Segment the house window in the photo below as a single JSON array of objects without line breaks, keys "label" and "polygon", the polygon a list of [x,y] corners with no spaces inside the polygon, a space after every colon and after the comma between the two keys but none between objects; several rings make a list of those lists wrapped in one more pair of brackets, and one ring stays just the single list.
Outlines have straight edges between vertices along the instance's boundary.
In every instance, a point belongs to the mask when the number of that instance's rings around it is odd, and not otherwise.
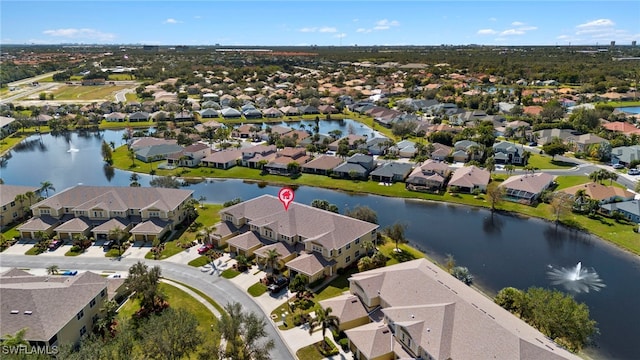
[{"label": "house window", "polygon": [[360,242],[360,238],[358,238],[355,240],[355,244],[358,245]]},{"label": "house window", "polygon": [[12,201],[10,204],[11,207],[14,207],[15,205],[15,201]]},{"label": "house window", "polygon": [[15,218],[19,215],[17,214],[19,213],[15,212],[12,214],[13,218]]},{"label": "house window", "polygon": [[84,316],[84,312],[82,309],[77,315],[77,320],[79,320]]},{"label": "house window", "polygon": [[102,297],[106,296],[106,289],[103,289],[101,292],[100,296],[101,294],[101,298]]},{"label": "house window", "polygon": [[342,248],[338,249],[338,251],[339,256],[342,252]]},{"label": "house window", "polygon": [[40,209],[40,214],[50,214],[50,209]]},{"label": "house window", "polygon": [[2,208],[3,211],[6,211],[7,210],[7,206],[5,204]]},{"label": "house window", "polygon": [[86,326],[83,326],[80,330],[80,336],[84,336],[85,335],[87,331],[86,330]]},{"label": "house window", "polygon": [[349,250],[351,246],[351,244],[347,244],[346,246],[346,250]]},{"label": "house window", "polygon": [[351,259],[350,255],[349,257],[348,255],[345,260],[346,263],[349,263]]},{"label": "house window", "polygon": [[95,298],[90,301],[90,306],[91,308],[95,306],[96,302]]},{"label": "house window", "polygon": [[359,250],[358,249],[355,253],[355,258],[358,258],[360,254]]}]

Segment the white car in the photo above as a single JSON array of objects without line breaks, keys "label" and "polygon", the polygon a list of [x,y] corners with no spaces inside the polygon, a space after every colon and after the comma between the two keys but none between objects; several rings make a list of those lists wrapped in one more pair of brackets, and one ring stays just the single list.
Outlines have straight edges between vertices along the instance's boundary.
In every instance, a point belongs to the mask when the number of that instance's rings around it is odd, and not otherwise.
[{"label": "white car", "polygon": [[617,164],[613,164],[612,167],[615,169],[623,169],[624,167],[625,166],[619,163],[615,163]]},{"label": "white car", "polygon": [[628,174],[629,175],[640,175],[640,170],[638,169],[629,169]]}]

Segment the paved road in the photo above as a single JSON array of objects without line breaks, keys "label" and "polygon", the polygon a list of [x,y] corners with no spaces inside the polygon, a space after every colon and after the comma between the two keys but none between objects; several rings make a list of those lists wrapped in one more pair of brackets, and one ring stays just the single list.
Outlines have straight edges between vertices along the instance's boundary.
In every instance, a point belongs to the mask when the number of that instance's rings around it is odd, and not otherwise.
[{"label": "paved road", "polygon": [[26,97],[30,95],[48,90],[59,85],[59,83],[55,83],[43,83],[37,86],[30,86],[7,93],[11,96],[0,98],[0,103],[8,103],[18,99]]},{"label": "paved road", "polygon": [[124,89],[117,92],[116,91],[115,97],[115,101],[116,103],[120,102],[125,103],[126,101],[126,94],[129,93],[133,93],[136,91],[133,89]]},{"label": "paved road", "polygon": [[48,73],[29,78],[16,81],[8,84],[9,87],[15,86],[19,86],[29,84],[33,82],[34,81],[38,81],[45,78],[52,76],[62,71],[55,71]]},{"label": "paved road", "polygon": [[[227,303],[235,301],[241,303],[245,310],[254,312],[258,314],[263,313],[261,309],[247,293],[238,288],[229,281],[221,277],[204,275],[199,269],[186,265],[163,261],[145,260],[146,264],[150,266],[160,266],[163,277],[186,284],[200,290],[223,306]],[[33,256],[0,254],[0,266],[5,267],[34,268],[45,268],[50,265],[57,265],[61,268],[80,270],[105,271],[127,271],[138,259],[121,259],[69,257],[61,256],[42,258]],[[281,338],[280,333],[268,318],[266,324],[266,330],[270,338],[274,340],[275,347],[270,354],[272,359],[294,360],[295,357]]]}]

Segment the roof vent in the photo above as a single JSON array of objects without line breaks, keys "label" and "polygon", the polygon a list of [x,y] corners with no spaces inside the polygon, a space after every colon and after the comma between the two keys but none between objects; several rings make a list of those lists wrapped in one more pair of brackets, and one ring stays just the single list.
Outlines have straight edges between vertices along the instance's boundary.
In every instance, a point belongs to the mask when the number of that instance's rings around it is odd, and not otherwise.
[{"label": "roof vent", "polygon": [[32,315],[33,312],[29,310],[23,312],[25,313],[23,314],[28,315]]},{"label": "roof vent", "polygon": [[416,317],[412,314],[410,315],[412,319]]},{"label": "roof vent", "polygon": [[14,314],[19,314],[19,310],[11,310],[11,312],[9,313]]}]

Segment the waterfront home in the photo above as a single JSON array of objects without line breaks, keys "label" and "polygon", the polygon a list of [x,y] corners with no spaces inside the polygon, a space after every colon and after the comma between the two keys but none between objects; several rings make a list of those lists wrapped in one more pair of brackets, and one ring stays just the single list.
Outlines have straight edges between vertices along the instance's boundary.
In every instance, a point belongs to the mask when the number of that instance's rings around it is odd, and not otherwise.
[{"label": "waterfront home", "polygon": [[94,233],[93,229],[113,219],[122,219],[121,223],[130,227],[129,233],[133,235],[135,240],[151,241],[162,236],[186,219],[187,202],[191,200],[193,191],[178,189],[135,187],[106,187],[78,185],[64,190],[31,206],[34,217],[16,228],[22,238],[36,238],[36,234],[41,231],[51,235],[55,233],[60,239],[72,239],[74,235],[92,236],[97,239],[106,238],[105,233]]},{"label": "waterfront home", "polygon": [[301,166],[301,171],[303,172],[315,174],[327,175],[336,167],[344,162],[343,159],[335,156],[327,155],[322,155],[306,163]]},{"label": "waterfront home", "polygon": [[[297,274],[303,274],[312,283],[324,277],[336,274],[338,269],[344,268],[356,262],[363,253],[362,242],[375,240],[377,225],[313,207],[293,202],[286,211],[276,196],[264,195],[223,209],[219,213],[222,222],[229,222],[236,228],[248,227],[255,237],[241,246],[249,246],[254,254],[260,247],[254,247],[255,241],[264,242],[281,242],[295,249],[300,248],[299,256],[285,263],[292,279]],[[225,241],[230,244],[236,244],[235,250],[239,250],[240,241],[233,240],[239,236],[243,236],[242,233]]]},{"label": "waterfront home", "polygon": [[505,198],[511,201],[519,202],[531,205],[539,198],[543,191],[549,188],[554,184],[555,176],[542,172],[537,173],[511,176],[499,185],[499,187],[504,188],[506,193]]},{"label": "waterfront home", "polygon": [[8,335],[13,335],[24,329],[24,340],[30,344],[24,350],[29,351],[30,346],[56,346],[77,344],[86,335],[91,333],[106,301],[119,298],[124,290],[124,279],[109,279],[91,272],[83,272],[73,276],[37,276],[16,268],[0,273],[0,291],[2,295],[0,318],[2,325],[1,341],[8,340]]},{"label": "waterfront home", "polygon": [[367,138],[366,136],[356,135],[354,134],[350,134],[342,138],[334,141],[328,145],[328,149],[332,151],[337,151],[339,147],[340,141],[347,141],[349,150],[354,150],[361,144],[366,142]]},{"label": "waterfront home", "polygon": [[355,154],[346,160],[347,161],[334,168],[333,172],[336,176],[344,178],[354,178],[367,179],[371,171],[376,167],[376,163],[372,156],[360,154]]},{"label": "waterfront home", "polygon": [[416,189],[438,190],[444,188],[447,180],[451,174],[451,171],[446,163],[432,160],[426,160],[424,163],[414,169],[407,178],[405,182],[411,185]]},{"label": "waterfront home", "polygon": [[609,122],[602,124],[602,127],[609,131],[614,132],[619,132],[629,136],[632,134],[640,135],[640,131],[637,127],[630,123],[626,122],[616,121],[618,122]]},{"label": "waterfront home", "polygon": [[178,153],[182,151],[183,147],[177,144],[164,144],[160,143],[158,144],[139,148],[134,151],[136,159],[145,162],[150,162],[159,160],[166,159],[172,154]]},{"label": "waterfront home", "polygon": [[310,156],[306,155],[306,150],[303,148],[297,148],[287,147],[275,153],[277,154],[271,161],[264,165],[264,170],[271,174],[286,175],[290,175],[291,173],[289,166],[290,163],[296,163],[300,165],[304,164],[310,160]]},{"label": "waterfront home", "polygon": [[111,112],[113,113],[105,114],[104,116],[106,121],[111,122],[124,122],[126,119],[126,114],[119,112]]},{"label": "waterfront home", "polygon": [[[324,308],[340,309],[332,313],[347,323],[345,333],[349,341],[349,347],[355,359],[377,359],[416,358],[429,359],[568,359],[577,360],[579,357],[562,348],[538,331],[495,303],[490,298],[483,295],[425,259],[418,259],[394,265],[354,274],[349,279],[349,295],[343,295],[329,303],[324,301],[319,304]],[[363,322],[360,306],[364,307],[368,316],[367,324],[356,326],[357,322]],[[360,304],[354,303],[354,296]]]},{"label": "waterfront home", "polygon": [[149,120],[151,116],[148,112],[139,111],[133,112],[135,113],[130,114],[128,118],[130,122],[145,122]]},{"label": "waterfront home", "polygon": [[245,124],[233,129],[231,133],[231,136],[237,138],[248,138],[250,137],[252,133],[252,129],[255,129],[255,126],[250,124]]},{"label": "waterfront home", "polygon": [[177,153],[171,154],[167,157],[167,164],[174,166],[184,166],[193,167],[199,165],[201,160],[206,156],[210,154],[211,152],[209,145],[201,143],[195,143],[186,147],[181,151]]},{"label": "waterfront home", "polygon": [[14,123],[16,121],[15,118],[0,116],[0,139],[3,139],[17,131],[17,128]]},{"label": "waterfront home", "polygon": [[[36,200],[39,188],[30,186],[21,186],[4,184],[0,184],[0,229],[4,230],[5,226],[23,218],[26,214],[32,201]],[[22,201],[15,201],[18,195],[23,195],[25,196]],[[30,200],[25,194],[33,193],[33,197]]]},{"label": "waterfront home", "polygon": [[253,168],[259,168],[258,162],[263,161],[269,162],[275,157],[276,149],[276,145],[257,145],[251,147],[242,149],[242,157],[241,162],[242,166]]},{"label": "waterfront home", "polygon": [[412,169],[412,164],[408,163],[394,162],[385,162],[370,173],[371,179],[378,182],[391,183],[399,181],[404,181],[407,176],[408,176]]},{"label": "waterfront home", "polygon": [[224,108],[220,110],[220,114],[223,118],[227,119],[234,118],[239,118],[242,116],[241,112],[233,108],[227,107]]},{"label": "waterfront home", "polygon": [[449,182],[449,188],[459,192],[472,193],[475,189],[485,192],[490,179],[490,172],[472,165],[459,168],[454,171]]},{"label": "waterfront home", "polygon": [[586,196],[587,196],[591,199],[596,200],[601,204],[605,204],[615,202],[629,201],[634,199],[635,194],[625,189],[615,186],[606,186],[599,183],[592,182],[574,186],[560,190],[573,198],[579,190],[584,190]]},{"label": "waterfront home", "polygon": [[130,148],[134,150],[138,150],[142,148],[158,145],[176,145],[178,140],[172,139],[167,139],[152,137],[139,137],[131,140]]},{"label": "waterfront home", "polygon": [[203,166],[216,168],[221,169],[228,169],[236,165],[242,158],[242,150],[236,149],[230,149],[214,152],[206,156],[201,159],[201,163]]},{"label": "waterfront home", "polygon": [[636,223],[640,223],[640,200],[629,200],[631,201],[617,202],[609,203],[601,206],[600,209],[606,214],[611,215],[615,212],[619,212],[626,218],[631,221]]}]

